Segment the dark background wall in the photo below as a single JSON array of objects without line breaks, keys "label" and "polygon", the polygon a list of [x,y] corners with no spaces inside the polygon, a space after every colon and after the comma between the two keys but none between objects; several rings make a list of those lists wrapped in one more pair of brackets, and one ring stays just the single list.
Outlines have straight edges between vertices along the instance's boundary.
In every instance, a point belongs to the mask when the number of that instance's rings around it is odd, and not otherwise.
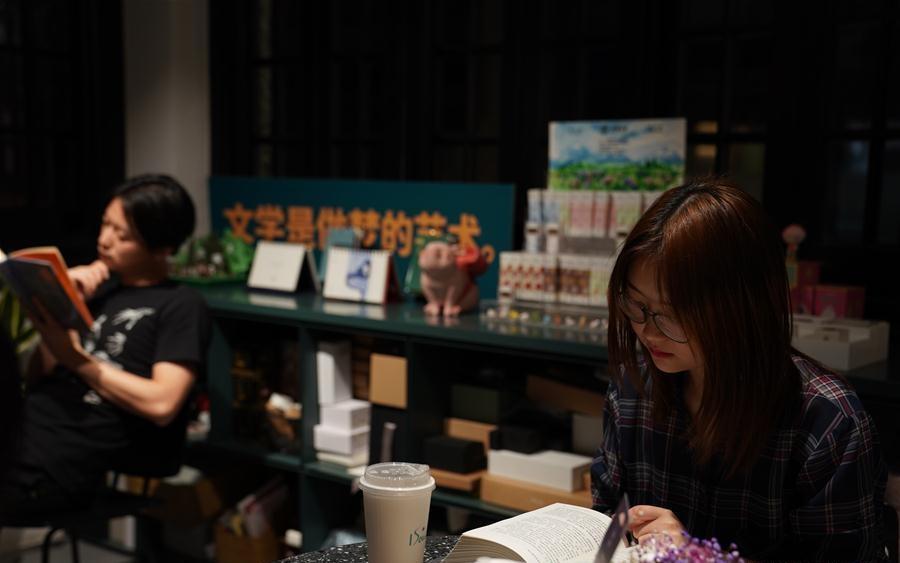
[{"label": "dark background wall", "polygon": [[900,255],[900,2],[883,0],[852,2],[776,2],[769,0],[449,0],[296,2],[289,0],[219,0],[210,4],[214,174],[492,181],[514,182],[523,197],[525,189],[546,185],[547,123],[556,120],[686,116],[689,123],[687,174],[727,173],[761,199],[779,228],[797,221],[810,233],[800,257],[824,260],[824,281],[867,285],[867,316],[900,320],[900,300],[883,268]]},{"label": "dark background wall", "polygon": [[0,248],[7,250],[42,244],[57,244],[70,262],[83,262],[93,257],[99,218],[109,189],[122,178],[124,167],[121,9],[119,3],[100,0],[0,0]]},{"label": "dark background wall", "polygon": [[[559,120],[684,116],[689,119],[688,174],[728,173],[762,201],[779,227],[798,221],[810,235],[800,250],[801,257],[825,260],[824,281],[867,286],[867,316],[900,321],[900,303],[885,267],[900,256],[900,0],[837,2],[777,2],[765,0],[444,0],[374,1],[217,0],[209,2],[213,174],[512,182],[520,192],[546,184],[548,121]],[[121,2],[97,0],[0,0],[0,249],[58,243],[73,263],[91,259],[97,220],[107,192],[124,175]]]}]

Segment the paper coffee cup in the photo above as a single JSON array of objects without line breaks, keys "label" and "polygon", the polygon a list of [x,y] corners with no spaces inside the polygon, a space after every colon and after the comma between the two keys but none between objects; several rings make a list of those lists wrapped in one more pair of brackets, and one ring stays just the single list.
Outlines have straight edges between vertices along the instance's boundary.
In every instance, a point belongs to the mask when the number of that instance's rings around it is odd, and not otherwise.
[{"label": "paper coffee cup", "polygon": [[430,474],[429,465],[399,462],[373,464],[367,467],[359,483],[364,496],[365,523],[368,548],[368,559],[370,563],[422,563],[424,552],[431,495],[435,487],[434,479]]}]

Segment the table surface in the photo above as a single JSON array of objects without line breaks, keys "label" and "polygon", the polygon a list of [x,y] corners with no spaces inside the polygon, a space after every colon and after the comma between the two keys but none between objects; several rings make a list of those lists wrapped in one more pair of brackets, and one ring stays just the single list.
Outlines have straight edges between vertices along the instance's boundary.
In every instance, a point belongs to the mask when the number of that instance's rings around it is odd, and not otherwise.
[{"label": "table surface", "polygon": [[[367,544],[365,542],[330,548],[325,550],[307,553],[280,560],[278,563],[364,563],[368,562],[367,553]],[[427,536],[424,558],[424,563],[439,563],[457,543],[459,536]]]}]

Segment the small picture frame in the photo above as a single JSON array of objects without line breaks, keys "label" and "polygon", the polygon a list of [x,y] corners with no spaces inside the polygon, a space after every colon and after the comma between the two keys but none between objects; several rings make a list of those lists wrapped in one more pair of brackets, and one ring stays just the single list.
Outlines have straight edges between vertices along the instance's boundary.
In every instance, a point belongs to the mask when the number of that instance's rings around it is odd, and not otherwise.
[{"label": "small picture frame", "polygon": [[388,251],[332,247],[328,249],[327,269],[325,273],[323,295],[328,298],[377,304],[383,304],[398,296],[398,287],[392,254]]}]

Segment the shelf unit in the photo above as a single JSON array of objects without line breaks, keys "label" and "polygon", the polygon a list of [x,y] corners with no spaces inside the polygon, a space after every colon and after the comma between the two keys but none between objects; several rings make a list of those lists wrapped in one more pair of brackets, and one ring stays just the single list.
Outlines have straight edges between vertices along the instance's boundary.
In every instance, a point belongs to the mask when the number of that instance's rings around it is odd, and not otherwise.
[{"label": "shelf unit", "polygon": [[[350,489],[353,478],[342,466],[317,461],[313,444],[313,427],[318,420],[315,353],[317,342],[324,338],[366,336],[388,342],[405,353],[408,369],[408,405],[404,414],[408,431],[397,447],[399,458],[414,461],[421,460],[421,444],[426,437],[441,432],[445,413],[439,405],[448,397],[451,378],[440,376],[446,371],[448,354],[457,362],[463,357],[490,358],[499,363],[543,362],[549,365],[563,364],[588,373],[593,380],[605,376],[606,350],[596,334],[590,335],[564,329],[524,327],[485,323],[474,313],[450,320],[425,318],[420,304],[406,302],[382,306],[331,301],[314,294],[287,295],[252,292],[239,283],[200,287],[216,323],[211,345],[207,379],[212,423],[208,439],[191,445],[199,455],[208,450],[296,475],[299,480],[300,526],[310,550],[321,544],[330,529],[339,523],[342,504],[352,503]],[[297,378],[303,408],[301,452],[294,455],[267,451],[263,447],[240,442],[234,437],[233,386],[230,374],[232,355],[226,327],[260,325],[259,330],[273,329],[296,338],[299,355]],[[500,519],[517,513],[451,490],[437,489],[433,496],[433,505],[464,508],[483,516]]]}]

